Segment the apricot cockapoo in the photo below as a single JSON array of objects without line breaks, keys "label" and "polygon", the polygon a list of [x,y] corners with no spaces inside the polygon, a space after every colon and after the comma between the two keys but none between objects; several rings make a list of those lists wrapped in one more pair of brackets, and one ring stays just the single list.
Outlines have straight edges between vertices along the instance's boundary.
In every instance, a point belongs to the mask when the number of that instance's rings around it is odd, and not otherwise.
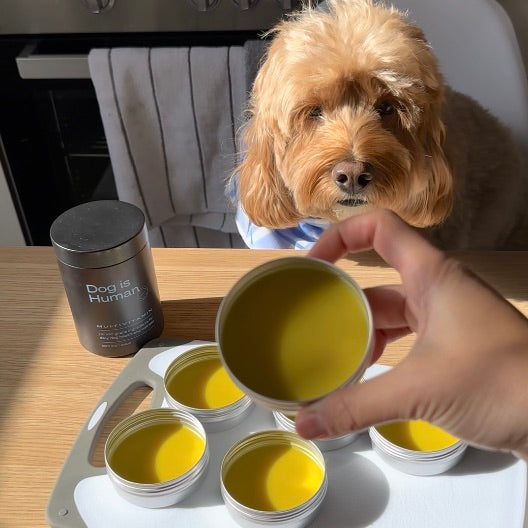
[{"label": "apricot cockapoo", "polygon": [[438,246],[451,249],[462,248],[515,249],[527,247],[528,179],[521,167],[519,154],[507,130],[474,100],[446,86],[432,50],[421,29],[395,8],[382,5],[370,0],[327,0],[325,7],[307,7],[278,24],[271,32],[272,40],[252,87],[247,122],[243,129],[244,158],[235,175],[238,201],[252,224],[275,230],[292,227],[309,218],[333,222],[375,208],[389,208],[414,227],[423,228],[423,233]]}]

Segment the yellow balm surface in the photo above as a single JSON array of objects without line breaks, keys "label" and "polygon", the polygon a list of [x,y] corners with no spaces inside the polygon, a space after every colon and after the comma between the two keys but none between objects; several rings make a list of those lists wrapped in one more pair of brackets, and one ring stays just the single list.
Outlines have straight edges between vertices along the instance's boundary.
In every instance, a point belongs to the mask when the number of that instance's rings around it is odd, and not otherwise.
[{"label": "yellow balm surface", "polygon": [[421,420],[410,420],[406,421],[396,422],[376,427],[380,434],[393,443],[406,449],[418,451],[434,451],[446,448],[456,443],[458,439],[440,428]]},{"label": "yellow balm surface", "polygon": [[239,295],[233,303],[222,330],[222,350],[224,358],[235,376],[248,388],[266,397],[283,400],[308,400],[317,398],[339,387],[355,372],[363,360],[368,342],[369,329],[367,312],[360,297],[352,285],[329,271],[307,267],[283,268],[258,279]]},{"label": "yellow balm surface", "polygon": [[238,502],[253,509],[263,511],[276,511],[289,509],[297,506],[309,500],[319,489],[324,479],[324,472],[323,467],[300,448],[290,445],[271,445],[260,446],[247,452],[234,461],[224,477],[224,485],[231,496]]},{"label": "yellow balm surface", "polygon": [[109,461],[110,467],[119,475],[126,480],[139,483],[159,483],[174,479],[182,475],[197,463],[205,450],[205,440],[185,425],[169,423],[161,423],[142,428],[126,437],[115,449]]},{"label": "yellow balm surface", "polygon": [[245,394],[231,381],[219,358],[209,358],[192,363],[173,375],[167,384],[167,390],[174,399],[189,407],[200,409],[212,409],[227,406],[242,398]]}]

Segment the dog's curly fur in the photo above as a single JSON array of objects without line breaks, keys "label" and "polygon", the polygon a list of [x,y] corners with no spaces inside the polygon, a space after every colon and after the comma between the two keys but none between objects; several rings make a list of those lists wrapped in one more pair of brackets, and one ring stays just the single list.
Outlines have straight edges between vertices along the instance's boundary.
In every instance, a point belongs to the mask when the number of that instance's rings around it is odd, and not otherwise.
[{"label": "dog's curly fur", "polygon": [[291,227],[306,217],[317,217],[336,221],[372,208],[388,208],[425,233],[438,246],[446,248],[519,248],[528,246],[525,229],[528,191],[517,150],[506,129],[476,102],[445,85],[434,54],[422,31],[395,8],[379,4],[372,0],[328,0],[326,9],[306,7],[271,30],[272,40],[252,88],[247,122],[243,131],[245,157],[236,172],[239,201],[253,223],[271,228]]}]

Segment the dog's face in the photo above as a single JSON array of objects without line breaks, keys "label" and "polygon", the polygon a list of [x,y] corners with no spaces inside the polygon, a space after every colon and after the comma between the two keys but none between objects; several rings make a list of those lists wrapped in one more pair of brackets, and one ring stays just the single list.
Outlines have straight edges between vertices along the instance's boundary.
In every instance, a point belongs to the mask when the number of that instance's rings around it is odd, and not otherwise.
[{"label": "dog's face", "polygon": [[255,224],[273,228],[288,227],[307,217],[318,217],[335,221],[374,207],[390,208],[412,225],[423,227],[441,222],[450,211],[452,200],[452,177],[443,152],[444,127],[440,117],[443,98],[443,85],[436,61],[420,29],[406,21],[396,10],[379,6],[368,0],[328,0],[328,11],[308,9],[280,24],[255,81],[250,100],[250,118],[244,130],[245,159],[238,169],[239,199],[249,217]]}]

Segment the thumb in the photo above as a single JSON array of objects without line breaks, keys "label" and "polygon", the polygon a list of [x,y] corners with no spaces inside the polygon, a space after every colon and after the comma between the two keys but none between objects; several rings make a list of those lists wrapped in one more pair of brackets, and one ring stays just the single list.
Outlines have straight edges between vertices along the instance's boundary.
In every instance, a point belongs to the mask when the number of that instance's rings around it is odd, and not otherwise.
[{"label": "thumb", "polygon": [[363,430],[373,425],[394,420],[411,418],[421,393],[419,382],[420,376],[415,374],[415,370],[410,362],[404,361],[398,366],[385,373],[364,382],[351,385],[341,389],[330,395],[302,409],[297,413],[296,422],[296,430],[302,436],[309,439],[340,435],[353,431]]}]

